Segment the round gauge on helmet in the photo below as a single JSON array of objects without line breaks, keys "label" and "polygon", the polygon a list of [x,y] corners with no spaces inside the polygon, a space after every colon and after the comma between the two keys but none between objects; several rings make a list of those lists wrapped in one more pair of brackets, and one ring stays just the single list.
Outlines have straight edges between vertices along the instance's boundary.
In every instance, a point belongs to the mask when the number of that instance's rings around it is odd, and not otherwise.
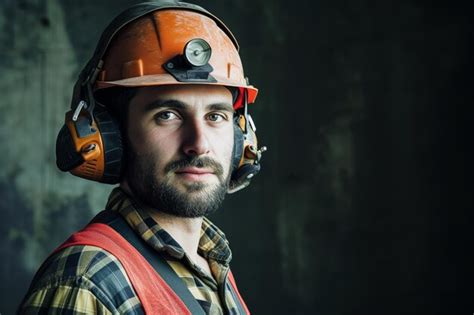
[{"label": "round gauge on helmet", "polygon": [[184,50],[184,54],[185,59],[190,65],[198,67],[202,66],[208,63],[212,53],[212,50],[209,44],[205,40],[198,38],[189,41],[185,46]]}]

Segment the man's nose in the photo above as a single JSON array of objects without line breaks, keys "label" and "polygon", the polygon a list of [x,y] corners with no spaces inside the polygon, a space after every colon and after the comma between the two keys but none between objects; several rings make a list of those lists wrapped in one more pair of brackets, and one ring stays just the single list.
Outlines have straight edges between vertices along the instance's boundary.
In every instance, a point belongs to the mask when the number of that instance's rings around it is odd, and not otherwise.
[{"label": "man's nose", "polygon": [[198,156],[208,154],[210,150],[209,142],[206,134],[205,129],[204,123],[196,120],[190,120],[186,125],[185,129],[185,133],[183,143],[183,149],[184,153],[188,156]]}]

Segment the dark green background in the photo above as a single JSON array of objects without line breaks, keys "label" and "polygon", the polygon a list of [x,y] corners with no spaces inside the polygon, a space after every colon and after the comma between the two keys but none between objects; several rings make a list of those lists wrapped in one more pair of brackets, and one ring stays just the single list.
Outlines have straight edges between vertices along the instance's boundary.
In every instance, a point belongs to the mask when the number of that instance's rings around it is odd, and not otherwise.
[{"label": "dark green background", "polygon": [[[261,91],[252,111],[261,143],[268,146],[261,173],[247,190],[228,197],[222,210],[211,218],[228,234],[234,254],[233,267],[241,292],[254,314],[470,314],[474,311],[472,221],[472,152],[474,41],[472,1],[358,1],[210,0],[197,2],[221,18],[238,38],[247,76]],[[91,54],[101,31],[115,14],[137,0],[19,0],[0,2],[0,138],[3,150],[0,155],[0,236],[0,314],[10,314],[21,299],[34,272],[47,253],[72,232],[85,224],[105,203],[110,187],[78,179],[56,170],[54,152],[55,137],[69,104],[72,86],[79,71]]]}]

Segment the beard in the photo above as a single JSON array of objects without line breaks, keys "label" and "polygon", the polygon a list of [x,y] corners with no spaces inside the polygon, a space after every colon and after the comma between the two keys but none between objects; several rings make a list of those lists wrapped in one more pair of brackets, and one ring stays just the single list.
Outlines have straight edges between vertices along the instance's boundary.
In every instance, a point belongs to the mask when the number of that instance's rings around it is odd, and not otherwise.
[{"label": "beard", "polygon": [[[187,157],[168,163],[164,169],[164,175],[162,179],[158,180],[159,171],[152,155],[139,155],[134,152],[127,152],[127,161],[126,178],[135,197],[140,201],[154,208],[155,210],[179,217],[188,218],[195,218],[205,216],[214,212],[219,208],[223,201],[227,192],[231,175],[230,166],[225,178],[223,166],[216,161],[208,157]],[[176,171],[186,167],[194,167],[210,169],[218,179],[217,183],[209,184],[197,181],[188,183],[183,181],[182,185],[186,188],[184,192],[178,190],[171,182],[171,180]]]}]

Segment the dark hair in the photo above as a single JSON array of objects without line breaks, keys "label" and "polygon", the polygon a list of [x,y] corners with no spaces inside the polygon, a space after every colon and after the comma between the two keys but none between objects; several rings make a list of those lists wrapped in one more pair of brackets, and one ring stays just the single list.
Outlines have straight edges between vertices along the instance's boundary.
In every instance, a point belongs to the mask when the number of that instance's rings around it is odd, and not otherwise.
[{"label": "dark hair", "polygon": [[127,119],[128,115],[128,106],[130,102],[137,93],[138,88],[134,87],[127,88],[123,87],[113,87],[97,91],[95,95],[96,101],[106,108],[109,113],[118,121],[123,132],[126,128]]}]

